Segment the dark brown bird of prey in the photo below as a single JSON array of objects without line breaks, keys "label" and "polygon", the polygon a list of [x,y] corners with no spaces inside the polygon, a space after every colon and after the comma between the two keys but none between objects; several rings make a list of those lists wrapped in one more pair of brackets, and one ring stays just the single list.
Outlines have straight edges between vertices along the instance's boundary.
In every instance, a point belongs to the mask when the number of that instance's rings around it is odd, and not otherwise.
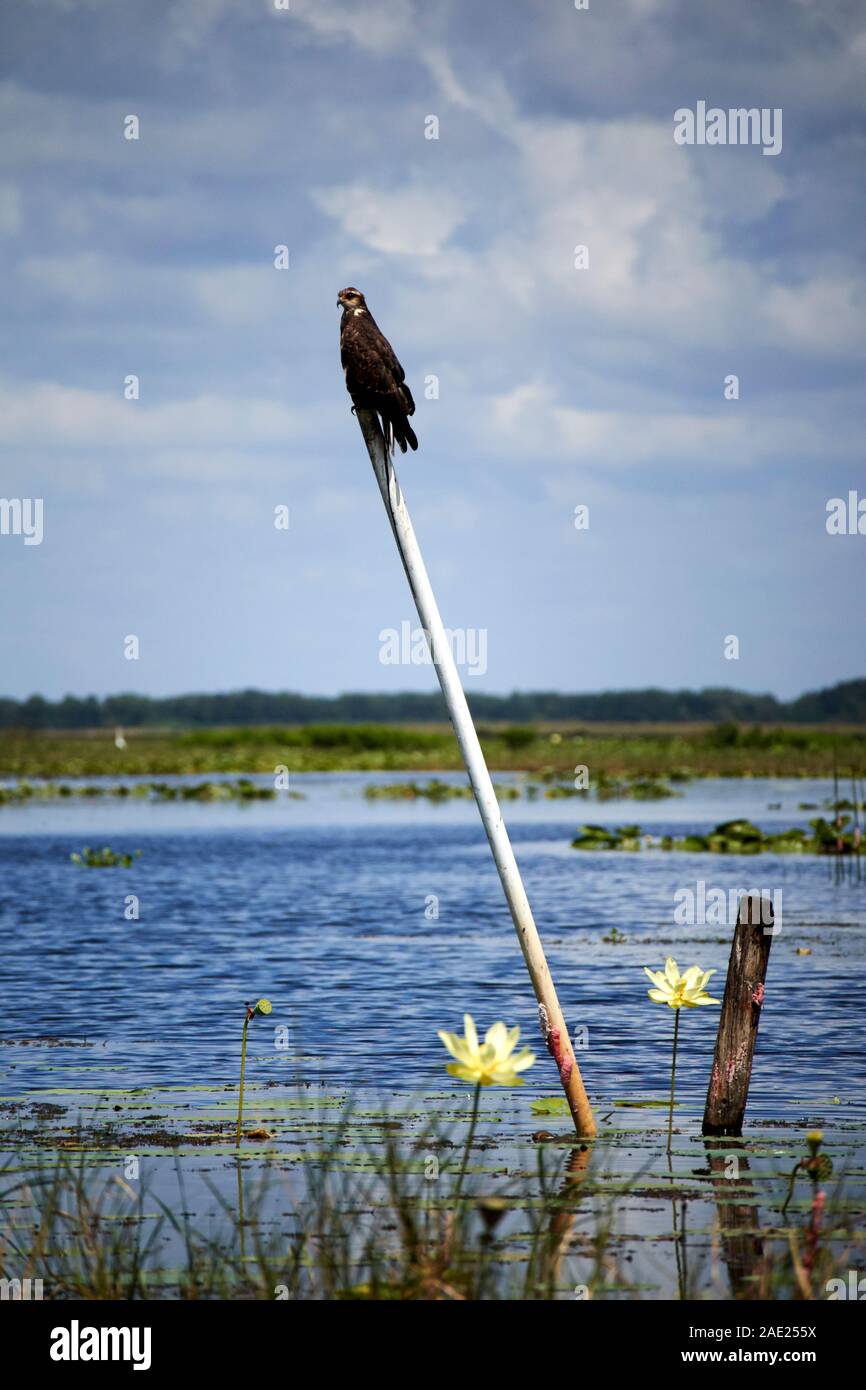
[{"label": "dark brown bird of prey", "polygon": [[337,303],[342,309],[340,336],[341,359],[345,374],[347,388],[355,408],[367,408],[379,416],[387,447],[392,453],[395,440],[404,454],[408,446],[415,451],[418,446],[417,438],[407,419],[414,413],[415,405],[400,362],[369,311],[363,294],[352,286],[339,291]]}]

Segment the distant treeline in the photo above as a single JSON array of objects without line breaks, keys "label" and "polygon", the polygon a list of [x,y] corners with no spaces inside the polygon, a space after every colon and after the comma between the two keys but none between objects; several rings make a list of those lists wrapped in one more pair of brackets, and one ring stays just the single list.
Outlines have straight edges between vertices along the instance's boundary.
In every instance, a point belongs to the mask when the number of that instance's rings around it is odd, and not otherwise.
[{"label": "distant treeline", "polygon": [[[347,692],[333,698],[249,689],[234,692],[154,698],[130,693],[101,698],[68,696],[55,702],[36,695],[22,701],[0,698],[0,728],[71,729],[110,727],[195,727],[230,725],[344,723],[421,723],[446,721],[447,717],[441,694]],[[866,723],[866,678],[805,694],[792,701],[721,688],[698,691],[632,690],[582,694],[531,692],[502,695],[471,694],[471,706],[476,719],[514,723],[551,722],[738,722],[766,724]]]}]

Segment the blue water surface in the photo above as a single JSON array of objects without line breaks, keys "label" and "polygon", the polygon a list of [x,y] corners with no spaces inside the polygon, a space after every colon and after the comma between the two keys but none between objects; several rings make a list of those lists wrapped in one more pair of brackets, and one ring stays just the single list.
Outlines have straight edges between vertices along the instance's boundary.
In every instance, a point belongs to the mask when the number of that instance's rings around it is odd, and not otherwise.
[{"label": "blue water surface", "polygon": [[[0,1027],[4,1095],[45,1087],[234,1083],[244,1001],[269,996],[274,1013],[251,1028],[251,1077],[332,1087],[419,1092],[442,1085],[445,1056],[436,1030],[461,1028],[465,1010],[483,1027],[500,1018],[520,1026],[529,1044],[540,1045],[533,994],[474,803],[365,801],[364,785],[396,776],[317,774],[292,779],[304,799],[244,804],[117,800],[38,802],[0,808],[0,921],[4,1004]],[[504,804],[506,818],[569,1026],[582,1029],[578,1058],[594,1100],[666,1095],[672,1013],[648,1000],[642,966],[660,967],[667,955],[717,971],[711,986],[720,998],[730,949],[730,923],[675,924],[676,893],[698,885],[782,894],[782,927],[772,947],[750,1106],[756,1115],[862,1112],[866,882],[835,881],[832,862],[813,856],[716,856],[646,851],[637,854],[575,852],[569,844],[581,822],[638,823],[653,835],[708,830],[720,821],[746,815],[766,829],[809,822],[799,804],[831,796],[829,782],[696,781],[677,799],[658,803],[519,800]],[[704,1094],[719,1010],[689,1010],[682,1030],[678,1085],[696,1101]],[[69,857],[86,844],[142,853],[129,869],[78,869]],[[559,1086],[552,1062],[534,1067],[526,1082],[532,1093],[554,1094]],[[77,1044],[74,1049],[15,1046],[47,1035]],[[131,894],[139,901],[139,920],[127,920]],[[607,942],[614,928],[627,939]]]}]

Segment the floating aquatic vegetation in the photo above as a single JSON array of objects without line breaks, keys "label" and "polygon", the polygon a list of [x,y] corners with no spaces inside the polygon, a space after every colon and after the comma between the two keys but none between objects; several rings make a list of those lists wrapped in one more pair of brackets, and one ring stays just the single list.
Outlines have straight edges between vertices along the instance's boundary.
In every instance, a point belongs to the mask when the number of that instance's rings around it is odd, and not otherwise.
[{"label": "floating aquatic vegetation", "polygon": [[364,796],[370,800],[382,799],[391,800],[413,800],[421,798],[434,802],[472,797],[472,788],[467,785],[453,785],[434,777],[427,784],[420,784],[414,781],[383,785],[370,784],[365,789]]},{"label": "floating aquatic vegetation", "polygon": [[[77,797],[92,799],[108,795],[119,798],[133,797],[146,798],[156,802],[175,801],[235,801],[275,800],[279,794],[273,786],[257,784],[247,777],[241,777],[231,781],[214,782],[209,780],[193,784],[163,781],[76,786],[48,782],[35,785],[24,782],[8,787],[0,787],[0,804],[20,804],[35,798],[43,800]],[[304,794],[294,791],[286,791],[287,799],[302,800]]]},{"label": "floating aquatic vegetation", "polygon": [[96,868],[113,867],[131,867],[135,859],[141,856],[141,850],[137,849],[132,853],[118,853],[107,847],[97,850],[85,846],[80,853],[74,852],[70,855],[71,861],[79,866]]},{"label": "floating aquatic vegetation", "polygon": [[34,795],[34,790],[29,784],[21,782],[15,786],[10,786],[0,787],[0,805],[21,803]]},{"label": "floating aquatic vegetation", "polygon": [[162,782],[150,784],[149,790],[156,800],[209,801],[234,800],[274,800],[278,794],[273,787],[257,785],[247,778],[241,778],[233,782],[218,782],[206,781],[195,784],[170,784]]},{"label": "floating aquatic vegetation", "polygon": [[600,773],[595,777],[595,790],[599,801],[629,799],[649,801],[666,799],[681,795],[657,777],[648,775],[620,779]]},{"label": "floating aquatic vegetation", "polygon": [[603,941],[607,943],[616,944],[620,944],[628,940],[627,934],[620,932],[615,925],[609,933],[603,936]]},{"label": "floating aquatic vegetation", "polygon": [[538,1098],[531,1103],[531,1112],[536,1115],[569,1115],[568,1099],[564,1096]]},{"label": "floating aquatic vegetation", "polygon": [[[578,787],[572,782],[555,782],[545,787],[543,794],[546,799],[563,799],[575,797],[590,797],[594,794],[599,801],[628,799],[651,801],[666,799],[681,795],[661,779],[654,776],[614,777],[601,772],[597,774],[593,784]],[[544,782],[552,782],[552,774],[541,777]],[[537,789],[530,784],[533,795],[537,795]],[[678,780],[689,780],[687,774]],[[529,787],[526,795],[530,795]]]},{"label": "floating aquatic vegetation", "polygon": [[860,854],[861,848],[856,832],[849,829],[850,817],[840,815],[832,825],[821,818],[810,820],[812,834],[800,827],[793,827],[777,833],[765,833],[748,820],[742,819],[722,823],[707,835],[693,832],[680,837],[667,836],[655,837],[642,831],[639,826],[607,827],[590,824],[582,825],[571,845],[580,850],[611,850],[638,851],[642,849],[702,853],[751,855],[767,852],[794,854],[810,853],[827,854]]},{"label": "floating aquatic vegetation", "polygon": [[[471,786],[467,784],[455,784],[447,783],[436,777],[425,784],[420,784],[414,781],[382,785],[370,784],[365,789],[364,794],[367,799],[406,800],[424,799],[434,802],[442,802],[453,799],[471,799],[474,794]],[[520,787],[499,784],[493,786],[499,800],[510,800],[519,798],[521,794]]]},{"label": "floating aquatic vegetation", "polygon": [[624,850],[635,851],[641,849],[641,831],[639,826],[630,826],[616,827],[609,830],[600,825],[586,824],[581,827],[578,835],[572,843],[572,847],[578,849],[603,850]]}]

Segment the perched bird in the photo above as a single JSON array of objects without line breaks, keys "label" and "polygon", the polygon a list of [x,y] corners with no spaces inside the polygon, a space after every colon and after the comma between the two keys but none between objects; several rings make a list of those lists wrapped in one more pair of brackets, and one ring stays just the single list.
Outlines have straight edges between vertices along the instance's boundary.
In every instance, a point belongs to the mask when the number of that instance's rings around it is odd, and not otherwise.
[{"label": "perched bird", "polygon": [[341,360],[345,374],[347,387],[355,408],[365,408],[378,413],[388,450],[392,452],[395,440],[404,454],[408,446],[415,451],[418,446],[417,438],[407,419],[414,413],[415,404],[401,364],[370,313],[363,294],[352,286],[339,291],[337,303],[342,309],[340,336]]}]

